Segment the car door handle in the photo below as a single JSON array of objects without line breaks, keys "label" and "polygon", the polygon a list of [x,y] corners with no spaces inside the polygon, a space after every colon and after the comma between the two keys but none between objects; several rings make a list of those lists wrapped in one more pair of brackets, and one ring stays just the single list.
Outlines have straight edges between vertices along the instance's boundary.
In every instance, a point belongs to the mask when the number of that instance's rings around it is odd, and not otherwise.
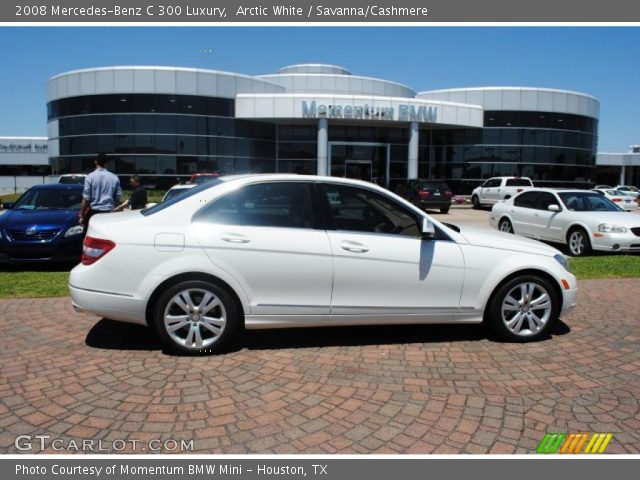
[{"label": "car door handle", "polygon": [[250,241],[251,240],[243,236],[230,234],[228,234],[221,237],[222,240],[229,243],[249,243]]},{"label": "car door handle", "polygon": [[357,253],[365,253],[369,251],[369,248],[357,242],[347,241],[343,241],[340,245],[342,249],[350,252]]}]

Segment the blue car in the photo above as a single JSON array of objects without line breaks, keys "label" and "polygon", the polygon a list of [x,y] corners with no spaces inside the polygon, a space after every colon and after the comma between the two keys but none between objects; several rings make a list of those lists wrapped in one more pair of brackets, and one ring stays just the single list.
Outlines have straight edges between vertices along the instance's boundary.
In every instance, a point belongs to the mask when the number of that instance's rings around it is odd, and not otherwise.
[{"label": "blue car", "polygon": [[79,262],[82,250],[83,228],[78,221],[78,215],[81,204],[83,185],[50,184],[33,186],[27,191],[13,204],[4,204],[4,210],[0,210],[0,263],[53,262]]}]

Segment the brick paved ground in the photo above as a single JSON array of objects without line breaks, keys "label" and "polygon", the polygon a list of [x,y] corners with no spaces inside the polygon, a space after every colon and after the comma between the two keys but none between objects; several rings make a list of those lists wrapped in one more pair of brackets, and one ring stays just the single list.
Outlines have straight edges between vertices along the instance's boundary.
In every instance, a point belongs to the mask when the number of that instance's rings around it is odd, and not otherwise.
[{"label": "brick paved ground", "polygon": [[578,310],[565,318],[548,341],[524,345],[505,344],[486,339],[482,328],[457,326],[414,326],[259,332],[248,332],[238,350],[219,357],[188,358],[165,355],[147,329],[74,313],[67,298],[0,300],[0,453],[15,452],[14,439],[18,434],[46,434],[66,440],[103,439],[103,448],[116,439],[193,439],[197,453],[531,453],[546,431],[614,432],[608,453],[640,453],[640,314],[640,279],[621,280],[581,282]]}]

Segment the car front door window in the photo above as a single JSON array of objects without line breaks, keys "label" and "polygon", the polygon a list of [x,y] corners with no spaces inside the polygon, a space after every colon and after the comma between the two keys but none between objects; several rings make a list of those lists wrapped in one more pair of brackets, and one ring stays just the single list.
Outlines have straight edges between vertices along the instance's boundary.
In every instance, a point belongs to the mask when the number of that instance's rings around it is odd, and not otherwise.
[{"label": "car front door window", "polygon": [[324,185],[324,194],[329,206],[331,224],[336,230],[360,232],[403,235],[415,237],[421,237],[416,216],[409,210],[375,192],[365,189],[339,185]]}]

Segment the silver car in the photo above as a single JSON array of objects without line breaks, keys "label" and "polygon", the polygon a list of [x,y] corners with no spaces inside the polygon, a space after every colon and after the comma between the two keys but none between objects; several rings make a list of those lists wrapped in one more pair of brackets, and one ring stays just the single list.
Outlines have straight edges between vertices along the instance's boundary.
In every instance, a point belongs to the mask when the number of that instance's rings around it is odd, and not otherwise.
[{"label": "silver car", "polygon": [[613,202],[597,192],[581,190],[558,190],[541,188],[521,193],[513,198],[497,203],[491,211],[490,223],[501,231],[545,241],[566,244],[571,256],[586,256],[592,250],[616,252],[631,252],[640,251],[640,215],[624,211]]}]

